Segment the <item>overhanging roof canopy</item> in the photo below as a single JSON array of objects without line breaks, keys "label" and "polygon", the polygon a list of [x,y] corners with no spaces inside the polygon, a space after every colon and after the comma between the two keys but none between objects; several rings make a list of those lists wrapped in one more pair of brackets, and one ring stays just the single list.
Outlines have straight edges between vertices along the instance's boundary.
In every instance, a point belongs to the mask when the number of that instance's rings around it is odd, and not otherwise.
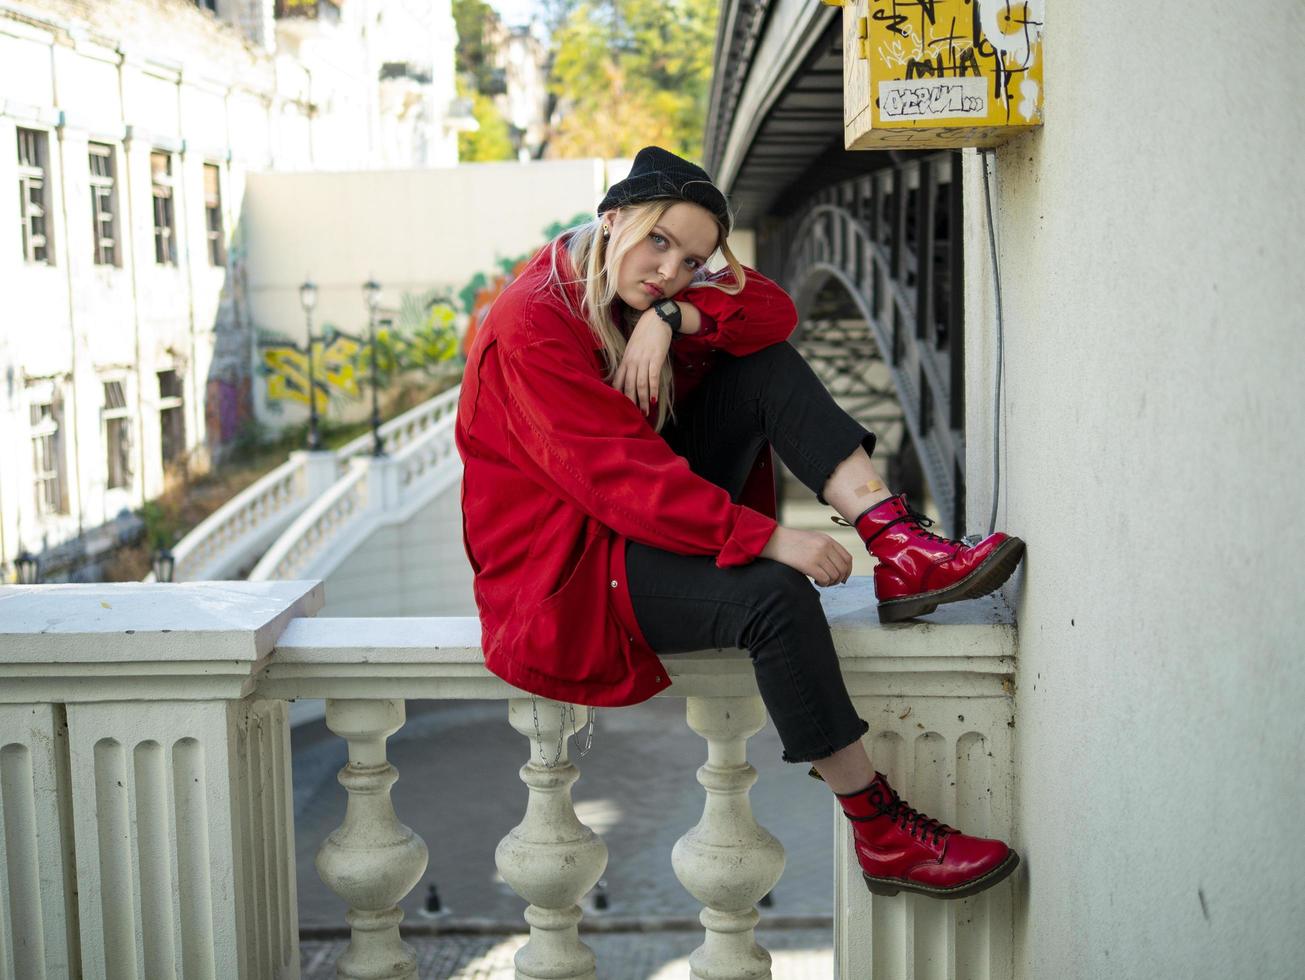
[{"label": "overhanging roof canopy", "polygon": [[739,227],[755,227],[764,215],[782,215],[815,188],[871,170],[880,154],[843,151],[843,87],[841,10],[811,1],[795,9],[772,0],[723,0],[717,35],[715,64],[704,144],[704,163],[730,197]]}]

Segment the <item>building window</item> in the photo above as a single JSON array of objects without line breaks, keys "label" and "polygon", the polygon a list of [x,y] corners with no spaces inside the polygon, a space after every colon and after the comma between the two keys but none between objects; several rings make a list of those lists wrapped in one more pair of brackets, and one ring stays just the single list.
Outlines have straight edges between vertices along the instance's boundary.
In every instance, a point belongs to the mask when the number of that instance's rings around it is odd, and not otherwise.
[{"label": "building window", "polygon": [[47,217],[49,209],[48,184],[48,137],[46,133],[20,127],[17,131],[20,212],[24,255],[27,262],[53,264]]},{"label": "building window", "polygon": [[172,171],[172,154],[164,151],[155,151],[150,153],[153,209],[154,235],[157,265],[178,265]]},{"label": "building window", "polygon": [[94,257],[95,265],[118,265],[116,230],[115,152],[113,145],[90,143],[89,148],[89,162],[92,205]]},{"label": "building window", "polygon": [[185,427],[182,379],[175,370],[158,372],[161,442],[161,457],[165,467],[178,461],[184,457],[185,449]]},{"label": "building window", "polygon": [[30,429],[33,453],[33,472],[36,513],[43,517],[67,512],[63,473],[64,459],[62,433],[62,406],[57,392],[30,402]]},{"label": "building window", "polygon": [[125,396],[124,385],[121,381],[104,382],[104,404],[102,409],[107,453],[107,488],[125,488],[131,484],[131,442],[130,419]]},{"label": "building window", "polygon": [[218,165],[204,164],[204,190],[206,221],[206,231],[210,264],[218,267],[225,266],[225,250],[220,185],[220,173]]}]

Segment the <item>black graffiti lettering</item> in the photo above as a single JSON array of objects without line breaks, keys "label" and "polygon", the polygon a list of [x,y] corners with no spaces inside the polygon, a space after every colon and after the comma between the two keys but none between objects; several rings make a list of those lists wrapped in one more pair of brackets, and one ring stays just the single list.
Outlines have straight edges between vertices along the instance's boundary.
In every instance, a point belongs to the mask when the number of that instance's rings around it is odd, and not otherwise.
[{"label": "black graffiti lettering", "polygon": [[902,26],[909,20],[906,16],[883,10],[876,10],[871,14],[874,20],[882,22],[887,21],[886,29],[903,37],[908,37],[910,32]]},{"label": "black graffiti lettering", "polygon": [[940,85],[895,88],[880,98],[880,107],[882,115],[887,118],[933,117],[971,113],[982,113],[985,101],[980,97],[966,95],[961,84]]},{"label": "black graffiti lettering", "polygon": [[909,59],[906,66],[905,79],[941,76],[945,73],[941,54],[940,53],[936,59],[936,63],[926,60]]},{"label": "black graffiti lettering", "polygon": [[983,73],[980,66],[977,55],[973,48],[967,48],[958,54],[954,48],[949,48],[949,59],[941,51],[931,58],[911,58],[907,60],[904,79],[935,77],[963,77],[970,76],[981,77]]}]

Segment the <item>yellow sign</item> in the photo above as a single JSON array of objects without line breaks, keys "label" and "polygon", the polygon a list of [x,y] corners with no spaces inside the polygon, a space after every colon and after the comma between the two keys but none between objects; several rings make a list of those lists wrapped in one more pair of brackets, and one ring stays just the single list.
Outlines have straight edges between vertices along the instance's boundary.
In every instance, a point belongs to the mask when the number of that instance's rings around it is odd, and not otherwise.
[{"label": "yellow sign", "polygon": [[1041,125],[1043,116],[1043,0],[844,0],[844,47],[845,145],[847,149],[926,148],[996,145],[1017,133]]}]

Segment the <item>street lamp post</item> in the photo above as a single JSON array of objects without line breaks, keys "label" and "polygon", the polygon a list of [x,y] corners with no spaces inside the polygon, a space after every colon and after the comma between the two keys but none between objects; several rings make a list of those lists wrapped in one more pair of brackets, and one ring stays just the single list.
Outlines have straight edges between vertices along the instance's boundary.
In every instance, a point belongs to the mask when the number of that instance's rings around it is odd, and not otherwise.
[{"label": "street lamp post", "polygon": [[383,443],[380,434],[380,416],[378,400],[378,374],[376,332],[376,317],[381,299],[381,286],[373,279],[369,279],[363,286],[364,297],[368,310],[369,338],[371,357],[372,416],[371,421],[373,441],[372,455],[378,457],[384,455]]},{"label": "street lamp post", "polygon": [[29,585],[34,584],[39,584],[40,566],[39,560],[25,549],[15,558],[15,566],[19,584]]},{"label": "street lamp post", "polygon": [[156,582],[163,583],[170,583],[174,581],[175,559],[173,554],[165,545],[155,549],[152,562]]},{"label": "street lamp post", "polygon": [[312,314],[317,302],[317,286],[309,279],[302,284],[299,290],[301,305],[305,315],[307,329],[309,422],[308,447],[310,451],[320,450],[321,445],[316,404],[316,388],[313,345]]}]

